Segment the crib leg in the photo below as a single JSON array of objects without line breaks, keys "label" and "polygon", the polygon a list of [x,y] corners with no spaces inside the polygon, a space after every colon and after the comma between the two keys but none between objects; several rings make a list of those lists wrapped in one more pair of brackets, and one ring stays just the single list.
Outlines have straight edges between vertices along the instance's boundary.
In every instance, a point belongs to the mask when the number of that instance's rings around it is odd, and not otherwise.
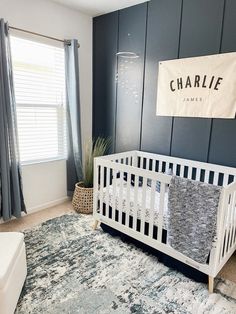
[{"label": "crib leg", "polygon": [[95,220],[93,227],[93,230],[96,230],[97,227],[99,222],[98,220]]},{"label": "crib leg", "polygon": [[214,277],[210,276],[208,276],[208,289],[209,293],[213,293],[214,287]]}]

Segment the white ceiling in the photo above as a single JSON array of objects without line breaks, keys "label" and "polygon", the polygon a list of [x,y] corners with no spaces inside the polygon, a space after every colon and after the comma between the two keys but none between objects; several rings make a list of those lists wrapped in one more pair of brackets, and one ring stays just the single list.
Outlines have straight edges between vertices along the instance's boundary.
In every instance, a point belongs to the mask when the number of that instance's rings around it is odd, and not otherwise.
[{"label": "white ceiling", "polygon": [[51,0],[53,1],[61,4],[68,7],[79,10],[90,15],[95,16],[103,14],[134,5],[145,2],[150,0]]}]

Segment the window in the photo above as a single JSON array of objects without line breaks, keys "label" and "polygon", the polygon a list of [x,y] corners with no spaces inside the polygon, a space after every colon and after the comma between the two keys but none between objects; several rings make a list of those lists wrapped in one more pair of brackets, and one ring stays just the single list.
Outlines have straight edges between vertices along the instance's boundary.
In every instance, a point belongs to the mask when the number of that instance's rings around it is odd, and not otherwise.
[{"label": "window", "polygon": [[13,72],[15,91],[19,142],[20,154],[20,158],[23,163],[65,158],[66,152],[66,134],[65,130],[66,126],[65,103],[65,78],[64,49],[20,38],[12,36],[11,41]]}]

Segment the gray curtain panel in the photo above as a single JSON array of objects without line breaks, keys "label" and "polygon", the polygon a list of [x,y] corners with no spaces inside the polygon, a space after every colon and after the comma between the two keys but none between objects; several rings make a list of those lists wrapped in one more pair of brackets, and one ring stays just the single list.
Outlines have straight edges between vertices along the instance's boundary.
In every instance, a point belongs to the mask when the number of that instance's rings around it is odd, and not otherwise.
[{"label": "gray curtain panel", "polygon": [[13,216],[20,217],[22,211],[26,211],[23,197],[21,177],[18,145],[15,98],[14,94],[13,79],[10,45],[8,30],[8,26],[2,18],[0,21],[0,180],[1,187],[0,194],[1,200],[0,211],[0,215],[4,220],[8,220]]},{"label": "gray curtain panel", "polygon": [[68,124],[67,122],[68,130],[68,148],[67,171],[67,188],[69,197],[73,193],[75,184],[82,179],[82,155],[81,132],[81,127],[80,102],[79,79],[79,73],[78,44],[77,40],[71,40],[65,42],[65,59],[66,81],[66,90],[67,110]]}]

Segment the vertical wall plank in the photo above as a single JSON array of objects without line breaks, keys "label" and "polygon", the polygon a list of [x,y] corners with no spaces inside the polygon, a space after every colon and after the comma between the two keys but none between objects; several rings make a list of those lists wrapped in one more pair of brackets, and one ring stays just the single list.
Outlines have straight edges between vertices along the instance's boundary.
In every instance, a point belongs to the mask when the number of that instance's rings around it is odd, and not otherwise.
[{"label": "vertical wall plank", "polygon": [[219,164],[226,166],[236,167],[236,120],[234,119],[231,120],[227,119],[214,119],[212,127],[212,133],[210,145],[209,158],[208,162],[212,163]]},{"label": "vertical wall plank", "polygon": [[139,149],[140,141],[141,116],[142,106],[143,78],[145,46],[146,28],[147,3],[146,3],[124,9],[119,12],[119,49],[120,52],[124,51],[133,52],[139,55],[139,58],[133,59],[121,57],[118,57],[118,71],[117,94],[117,105],[116,128],[116,151],[119,152],[135,149]]},{"label": "vertical wall plank", "polygon": [[[222,21],[224,4],[224,0],[183,0],[183,7],[180,44],[179,51],[179,56],[180,58],[214,54],[219,52],[220,46]],[[172,144],[171,151],[171,155],[191,159],[203,161],[207,161],[208,149],[211,126],[211,119],[189,118],[174,118]]]},{"label": "vertical wall plank", "polygon": [[[236,167],[236,119],[213,119],[212,132],[209,154],[209,162],[223,165],[228,166]],[[236,25],[236,0],[226,0],[225,9],[222,38],[221,51],[222,53],[229,52],[236,52],[236,37],[235,33]]]},{"label": "vertical wall plank", "polygon": [[117,68],[116,59],[118,36],[118,12],[114,12],[109,14],[104,15],[94,18],[93,23],[93,137],[103,136],[112,138],[114,143],[115,129],[115,120],[116,98],[116,84],[115,77]]},{"label": "vertical wall plank", "polygon": [[146,56],[145,77],[142,124],[141,145],[141,150],[157,153],[169,155],[170,153],[171,130],[172,126],[172,117],[157,117],[156,114],[157,78],[158,72],[158,62],[160,61],[177,58],[178,54],[179,32],[180,27],[181,5],[181,0],[174,1],[172,0],[158,0],[149,2],[148,7],[147,41],[146,46]]},{"label": "vertical wall plank", "polygon": [[236,50],[236,36],[235,32],[232,31],[235,30],[236,18],[236,4],[235,0],[226,0],[225,5],[225,12],[224,17],[223,30],[221,48],[221,52],[235,52]]}]

